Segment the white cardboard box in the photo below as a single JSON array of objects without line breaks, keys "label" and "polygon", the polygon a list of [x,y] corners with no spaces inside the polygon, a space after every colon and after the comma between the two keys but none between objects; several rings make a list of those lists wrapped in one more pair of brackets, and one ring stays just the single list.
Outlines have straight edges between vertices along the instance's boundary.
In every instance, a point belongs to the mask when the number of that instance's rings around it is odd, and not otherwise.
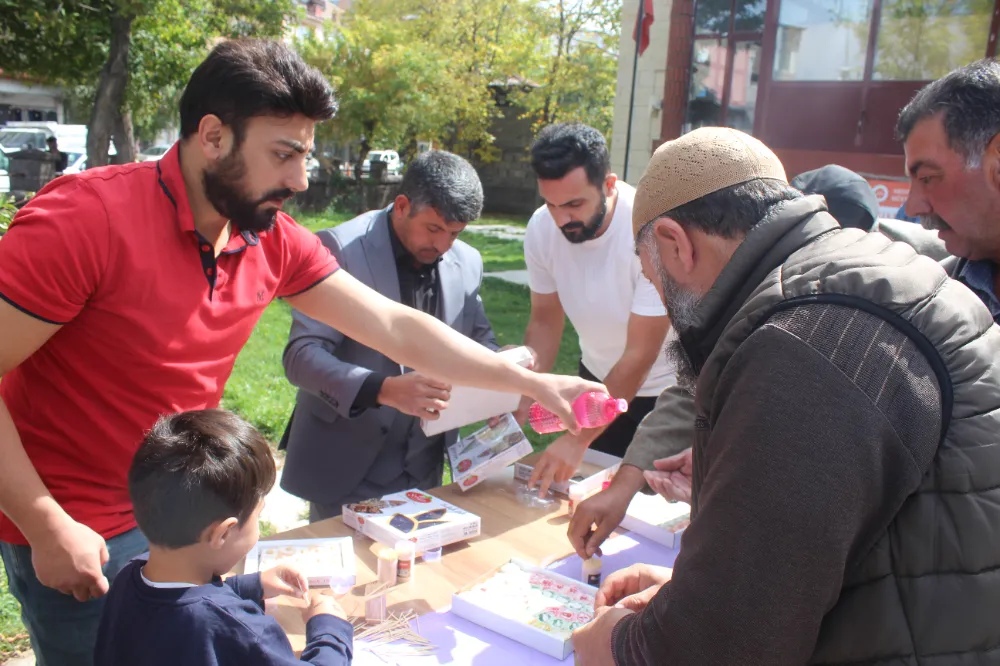
[{"label": "white cardboard box", "polygon": [[250,550],[245,559],[244,573],[254,573],[269,569],[279,564],[295,564],[307,578],[310,587],[328,587],[333,578],[340,580],[343,584],[353,586],[356,582],[356,559],[352,537],[286,540],[260,541]]},{"label": "white cardboard box", "polygon": [[[584,455],[583,461],[576,475],[567,483],[554,483],[550,486],[553,491],[568,495],[571,486],[580,486],[586,495],[600,491],[610,483],[621,464],[621,459],[612,455],[588,449]],[[538,453],[515,463],[515,478],[526,483],[530,478],[535,464],[542,454]]]},{"label": "white cardboard box", "polygon": [[[447,408],[440,413],[438,419],[430,421],[421,420],[421,427],[426,436],[430,436],[478,422],[502,414],[516,410],[519,404],[521,396],[516,394],[455,385],[451,392]],[[527,368],[533,358],[529,349],[523,346],[497,353],[513,362]]]},{"label": "white cardboard box", "polygon": [[488,425],[453,444],[448,450],[453,480],[464,492],[518,460],[532,453],[532,447],[512,415],[508,413],[498,418],[492,426]]},{"label": "white cardboard box", "polygon": [[[500,567],[453,595],[451,612],[456,615],[525,645],[556,659],[565,660],[573,651],[570,629],[561,634],[541,629],[526,622],[524,618],[519,619],[497,612],[501,606],[475,594],[475,590],[501,571]],[[539,575],[564,587],[560,590],[552,589],[555,594],[576,600],[580,607],[589,607],[588,615],[593,616],[594,595],[598,592],[596,588],[514,558],[510,563],[531,574]],[[566,603],[556,597],[552,597],[554,604]]]},{"label": "white cardboard box", "polygon": [[690,521],[690,505],[682,502],[669,502],[660,495],[647,495],[638,492],[630,504],[620,526],[669,548],[679,548],[682,534]]},{"label": "white cardboard box", "polygon": [[481,518],[420,490],[412,489],[359,503],[343,505],[343,520],[345,524],[374,540],[391,547],[401,540],[415,542],[418,552],[466,540],[479,535],[481,530]]}]

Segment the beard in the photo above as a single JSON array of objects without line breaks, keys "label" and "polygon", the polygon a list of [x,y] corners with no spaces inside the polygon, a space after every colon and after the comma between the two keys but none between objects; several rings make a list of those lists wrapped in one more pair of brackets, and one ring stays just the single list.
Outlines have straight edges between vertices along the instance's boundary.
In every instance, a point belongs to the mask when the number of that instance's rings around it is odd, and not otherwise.
[{"label": "beard", "polygon": [[[673,279],[659,261],[654,260],[655,270],[660,281],[665,304],[672,326],[678,333],[682,330],[692,328],[697,322],[697,310],[701,297],[695,292],[685,288]],[[674,365],[678,386],[694,396],[698,375],[679,337],[676,337],[665,345],[666,358]]]},{"label": "beard", "polygon": [[572,221],[559,228],[564,236],[570,243],[579,244],[594,239],[598,231],[602,225],[607,212],[607,197],[601,192],[601,203],[597,212],[587,222],[577,221]]},{"label": "beard", "polygon": [[274,226],[279,208],[271,206],[264,207],[264,203],[291,198],[295,193],[288,188],[272,190],[259,198],[252,198],[242,183],[246,173],[246,164],[241,153],[235,147],[227,156],[219,160],[214,169],[206,169],[203,175],[203,187],[206,198],[219,213],[237,225],[240,230],[258,233],[270,231]]},{"label": "beard", "polygon": [[951,227],[939,216],[935,214],[920,216],[920,224],[925,229],[933,231],[950,231]]}]

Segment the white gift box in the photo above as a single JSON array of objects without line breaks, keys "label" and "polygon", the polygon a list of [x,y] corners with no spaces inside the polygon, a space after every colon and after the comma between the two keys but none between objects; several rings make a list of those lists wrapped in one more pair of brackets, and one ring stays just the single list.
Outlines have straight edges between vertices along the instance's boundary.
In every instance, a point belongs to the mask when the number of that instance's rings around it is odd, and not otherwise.
[{"label": "white gift box", "polygon": [[343,522],[368,537],[385,545],[394,546],[399,540],[415,542],[418,553],[469,539],[479,535],[481,530],[481,521],[479,517],[420,490],[412,489],[380,498],[343,506]]},{"label": "white gift box", "polygon": [[245,560],[244,573],[254,573],[264,571],[280,564],[292,565],[299,569],[307,579],[310,587],[326,587],[331,585],[331,581],[336,581],[345,586],[353,586],[356,581],[355,553],[352,539],[348,537],[286,540],[260,541],[248,552]]},{"label": "white gift box", "polygon": [[682,502],[669,502],[660,495],[646,495],[639,492],[631,501],[620,527],[629,530],[669,548],[679,548],[682,534],[690,521],[690,505]]},{"label": "white gift box", "polygon": [[[516,410],[522,397],[516,394],[463,386],[454,386],[451,391],[447,409],[440,412],[438,420],[421,420],[421,427],[425,435],[432,436],[446,431],[455,429],[499,415]],[[529,349],[523,346],[496,353],[525,368],[529,366],[533,358]]]},{"label": "white gift box", "polygon": [[594,601],[597,591],[594,587],[519,560],[515,559],[453,595],[451,612],[456,615],[525,645],[556,659],[564,660],[573,652],[572,631],[590,621],[594,615]]},{"label": "white gift box", "polygon": [[518,460],[532,453],[532,446],[511,414],[506,414],[498,418],[494,425],[489,425],[458,441],[448,449],[453,481],[464,491],[468,490]]}]

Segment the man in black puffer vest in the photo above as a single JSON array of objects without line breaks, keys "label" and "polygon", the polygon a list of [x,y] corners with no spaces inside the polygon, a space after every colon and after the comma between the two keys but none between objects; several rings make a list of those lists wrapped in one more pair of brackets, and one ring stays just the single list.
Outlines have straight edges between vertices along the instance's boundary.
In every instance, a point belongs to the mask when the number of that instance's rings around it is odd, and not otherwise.
[{"label": "man in black puffer vest", "polygon": [[658,285],[680,339],[671,349],[680,379],[694,387],[696,427],[693,455],[692,520],[673,571],[641,565],[608,577],[598,597],[599,617],[573,637],[581,666],[870,664],[901,665],[1000,664],[1000,368],[1000,333],[984,303],[933,260],[880,234],[840,228],[820,197],[805,197],[788,186],[781,162],[758,140],[728,128],[701,128],[658,148],[638,186],[633,221],[644,272]]}]

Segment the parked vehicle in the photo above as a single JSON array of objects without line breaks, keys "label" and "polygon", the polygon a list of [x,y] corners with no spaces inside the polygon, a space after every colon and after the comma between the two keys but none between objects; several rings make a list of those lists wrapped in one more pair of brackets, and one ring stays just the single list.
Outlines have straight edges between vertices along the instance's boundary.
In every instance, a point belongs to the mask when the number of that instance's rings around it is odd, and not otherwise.
[{"label": "parked vehicle", "polygon": [[15,128],[5,127],[0,130],[0,145],[7,154],[25,149],[47,150],[47,146],[46,142],[51,133],[45,130],[36,128]]},{"label": "parked vehicle", "polygon": [[387,163],[386,172],[392,175],[400,173],[402,166],[398,153],[394,150],[379,150],[377,151],[370,151],[368,155],[362,164],[362,174],[368,174],[371,170],[371,163],[379,161]]},{"label": "parked vehicle", "polygon": [[139,152],[137,156],[137,161],[143,162],[148,161],[156,161],[162,158],[169,150],[173,146],[166,144],[152,146]]}]

